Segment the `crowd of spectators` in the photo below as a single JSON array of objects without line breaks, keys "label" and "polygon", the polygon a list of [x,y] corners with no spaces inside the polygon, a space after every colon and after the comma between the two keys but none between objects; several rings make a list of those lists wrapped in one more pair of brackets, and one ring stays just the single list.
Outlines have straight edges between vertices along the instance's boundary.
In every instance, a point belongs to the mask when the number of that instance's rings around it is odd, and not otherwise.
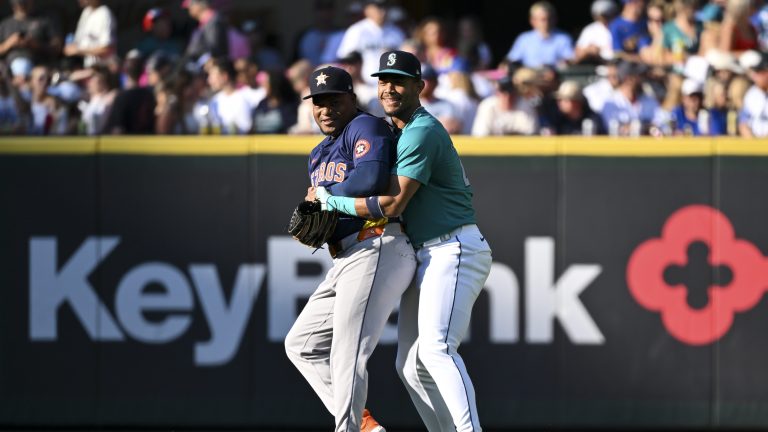
[{"label": "crowd of spectators", "polygon": [[498,63],[483,36],[483,23],[473,15],[450,21],[432,15],[417,22],[401,7],[383,0],[354,1],[346,9],[342,26],[334,25],[334,0],[314,0],[314,25],[297,37],[295,52],[285,53],[267,44],[264,22],[248,18],[236,27],[212,0],[181,0],[181,7],[199,24],[189,33],[178,29],[166,8],[148,9],[141,25],[145,36],[122,57],[117,52],[118,27],[112,11],[100,0],[78,0],[82,10],[75,32],[64,36],[55,20],[37,11],[33,0],[10,0],[13,12],[0,23],[0,134],[33,135],[165,134],[320,134],[313,120],[307,80],[313,69],[330,63],[343,67],[352,75],[360,109],[384,117],[371,72],[377,70],[380,53],[393,48],[412,52],[423,62],[422,104],[454,135],[554,135],[671,136],[725,135],[768,138],[768,5],[761,0],[595,0],[590,7],[594,21],[585,24],[577,36],[557,28],[557,11],[552,2],[540,1],[530,6],[528,30],[510,33],[510,49]]}]

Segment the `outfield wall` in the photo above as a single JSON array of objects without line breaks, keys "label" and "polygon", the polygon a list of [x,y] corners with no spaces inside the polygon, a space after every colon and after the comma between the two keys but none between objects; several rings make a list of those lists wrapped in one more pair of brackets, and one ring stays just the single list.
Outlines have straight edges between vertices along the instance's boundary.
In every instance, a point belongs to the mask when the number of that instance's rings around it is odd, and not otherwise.
[{"label": "outfield wall", "polygon": [[[332,419],[287,359],[281,342],[302,306],[331,264],[325,251],[313,252],[285,235],[290,212],[307,190],[306,155],[319,137],[251,136],[170,138],[144,137],[45,140],[3,138],[0,146],[0,426],[190,427],[331,428]],[[476,139],[458,136],[456,143],[473,186],[480,227],[492,246],[495,265],[475,308],[471,331],[461,350],[475,383],[480,414],[486,429],[517,428],[768,428],[768,304],[762,299],[768,286],[768,194],[768,143],[762,141],[698,139],[520,138]],[[394,371],[395,325],[389,325],[370,363],[369,407],[391,429],[419,426],[419,419]]]}]

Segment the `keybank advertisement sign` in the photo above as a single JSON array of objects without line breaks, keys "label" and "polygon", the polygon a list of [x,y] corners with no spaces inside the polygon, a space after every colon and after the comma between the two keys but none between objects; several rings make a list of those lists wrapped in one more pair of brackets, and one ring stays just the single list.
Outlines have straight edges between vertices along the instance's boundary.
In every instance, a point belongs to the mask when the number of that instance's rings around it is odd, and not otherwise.
[{"label": "keybank advertisement sign", "polygon": [[[326,250],[309,249],[285,235],[287,220],[308,186],[305,157],[268,155],[226,156],[12,156],[0,154],[0,197],[5,204],[0,221],[0,425],[27,426],[285,429],[325,429],[333,425],[328,413],[284,354],[283,339],[306,301],[332,265]],[[474,382],[483,426],[489,430],[540,428],[767,428],[768,420],[768,344],[764,343],[767,327],[768,199],[755,185],[768,184],[768,157],[464,157],[463,163],[473,186],[479,226],[493,249],[493,271],[474,306],[472,326],[460,350]],[[393,316],[369,365],[369,405],[390,429],[413,430],[422,426],[394,369],[397,319]]]},{"label": "keybank advertisement sign", "polygon": [[[56,237],[34,237],[29,242],[30,258],[29,337],[32,342],[56,342],[60,334],[58,316],[63,308],[71,309],[89,338],[96,342],[122,342],[130,339],[142,343],[156,345],[168,344],[182,337],[192,322],[191,310],[201,308],[211,339],[195,342],[192,351],[194,364],[200,366],[216,366],[228,363],[237,353],[257,297],[264,293],[268,298],[267,337],[270,342],[282,342],[299,312],[295,306],[299,300],[308,298],[332,264],[326,253],[313,254],[311,250],[288,237],[271,237],[268,241],[268,263],[242,264],[238,269],[234,285],[225,293],[215,263],[190,264],[185,270],[163,262],[139,263],[122,276],[115,290],[115,305],[105,305],[87,279],[121,242],[119,237],[88,237],[72,255],[59,261]],[[604,336],[578,297],[600,273],[600,265],[572,264],[559,279],[554,273],[554,240],[550,238],[528,238],[525,243],[528,276],[523,287],[529,300],[525,306],[526,328],[525,341],[529,343],[552,343],[555,322],[559,322],[574,344],[602,344]],[[511,268],[501,263],[494,263],[486,287],[491,301],[489,338],[491,343],[506,344],[519,342],[518,315],[521,311],[519,279]],[[299,264],[315,264],[323,268],[319,276],[305,277],[296,274]],[[390,324],[382,339],[383,344],[397,343],[396,328]],[[150,321],[144,316],[148,311],[164,314],[161,320]],[[161,291],[145,292],[146,288],[153,284],[162,287]]]},{"label": "keybank advertisement sign", "polygon": [[[191,310],[201,308],[211,339],[194,342],[193,363],[198,366],[216,366],[228,363],[237,353],[257,297],[263,292],[268,298],[267,337],[270,342],[282,342],[299,312],[295,306],[299,300],[308,298],[333,263],[325,253],[316,254],[289,237],[275,236],[268,239],[268,263],[240,264],[233,287],[225,292],[215,263],[191,264],[184,270],[163,262],[138,263],[119,279],[112,308],[103,303],[87,279],[121,242],[119,237],[88,237],[72,255],[59,261],[56,237],[33,237],[29,243],[30,270],[29,337],[33,342],[54,342],[59,338],[58,316],[62,308],[70,308],[89,337],[96,342],[118,342],[132,339],[141,343],[156,345],[171,343],[184,335],[192,321]],[[638,246],[631,257],[627,269],[629,292],[643,308],[660,313],[663,324],[672,336],[684,344],[697,345],[711,343],[728,333],[737,312],[746,312],[756,306],[768,286],[766,268],[768,261],[752,243],[736,237],[732,226],[723,214],[708,206],[694,205],[677,210],[667,221],[660,238],[652,238]],[[489,340],[496,345],[520,342],[519,315],[524,315],[526,344],[553,343],[555,324],[561,326],[570,342],[579,345],[599,345],[605,343],[605,337],[579,297],[601,273],[601,264],[570,264],[561,275],[554,274],[555,246],[553,237],[534,237],[525,239],[525,305],[520,304],[521,280],[508,265],[494,262],[486,287],[490,299]],[[699,298],[685,286],[682,274],[690,266],[694,272],[707,272],[707,263],[716,277]],[[301,276],[296,271],[300,264],[314,264],[322,269],[317,276]],[[381,340],[383,344],[397,343],[396,328],[390,324]],[[144,316],[146,312],[162,313],[163,319],[151,321]],[[153,284],[162,287],[161,291],[145,292]]]}]

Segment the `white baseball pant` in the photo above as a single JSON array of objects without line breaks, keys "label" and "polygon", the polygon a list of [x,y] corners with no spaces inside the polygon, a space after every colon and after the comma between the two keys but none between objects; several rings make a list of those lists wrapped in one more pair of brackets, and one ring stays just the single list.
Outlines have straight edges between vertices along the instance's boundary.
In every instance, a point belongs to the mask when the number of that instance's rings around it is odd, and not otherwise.
[{"label": "white baseball pant", "polygon": [[457,350],[468,329],[473,305],[484,285],[490,271],[492,261],[490,248],[476,225],[465,225],[440,238],[429,241],[415,251],[418,264],[414,281],[401,299],[398,327],[399,339],[396,367],[422,419],[430,432],[466,431],[481,432],[481,428],[477,412],[474,389],[463,361]]}]

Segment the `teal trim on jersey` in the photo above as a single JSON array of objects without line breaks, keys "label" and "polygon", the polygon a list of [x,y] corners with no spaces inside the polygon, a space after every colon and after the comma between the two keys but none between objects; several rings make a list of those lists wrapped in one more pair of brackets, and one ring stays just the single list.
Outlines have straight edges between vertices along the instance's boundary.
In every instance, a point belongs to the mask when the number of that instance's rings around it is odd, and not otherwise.
[{"label": "teal trim on jersey", "polygon": [[327,210],[336,210],[351,216],[358,216],[355,210],[355,198],[339,196],[330,196],[327,201]]},{"label": "teal trim on jersey", "polygon": [[417,180],[421,185],[406,207],[403,213],[407,233],[415,245],[436,237],[446,234],[463,225],[476,223],[475,212],[471,202],[473,194],[457,152],[448,133],[440,123],[421,106],[416,111],[403,129],[397,145],[397,158],[393,170],[394,174]]}]

